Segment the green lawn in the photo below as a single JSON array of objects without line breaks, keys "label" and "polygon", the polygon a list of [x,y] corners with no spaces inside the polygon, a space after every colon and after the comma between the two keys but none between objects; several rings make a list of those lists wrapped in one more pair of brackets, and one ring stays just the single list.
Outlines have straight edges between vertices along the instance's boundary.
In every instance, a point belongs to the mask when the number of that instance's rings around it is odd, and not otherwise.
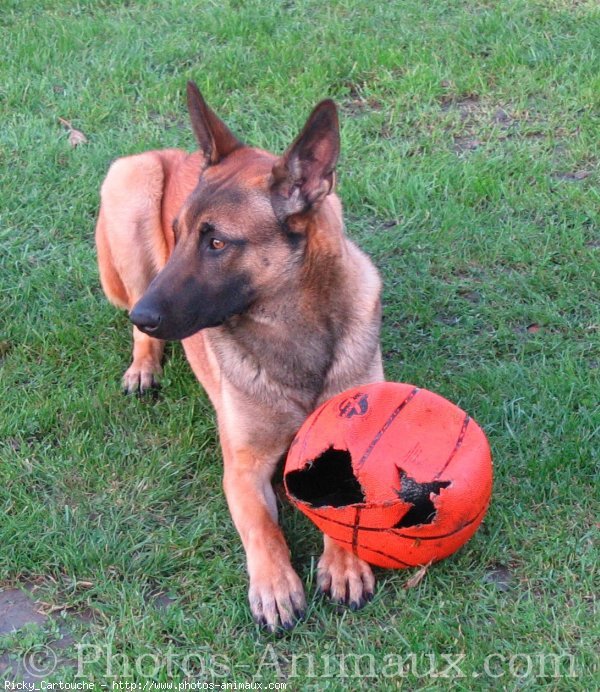
[{"label": "green lawn", "polygon": [[[67,645],[64,659],[82,658],[81,677],[70,663],[47,680],[183,681],[187,670],[206,682],[288,682],[288,689],[596,689],[600,686],[598,605],[600,366],[600,10],[596,0],[442,0],[434,1],[312,0],[2,0],[0,7],[0,249],[0,589],[36,583],[36,598],[54,607],[56,620],[0,638],[0,653],[15,655],[58,638],[63,625],[87,650]],[[93,240],[99,186],[112,158],[154,147],[194,147],[184,104],[185,82],[195,78],[208,101],[246,142],[281,152],[318,99],[334,97],[341,109],[342,155],[338,171],[349,233],[369,252],[385,277],[383,344],[387,377],[432,389],[463,406],[489,435],[495,461],[494,498],[483,527],[461,552],[432,568],[417,588],[403,589],[410,572],[379,571],[377,597],[362,612],[340,611],[314,594],[315,567],[321,543],[316,529],[289,505],[283,508],[282,521],[310,599],[307,620],[282,639],[260,634],[247,609],[245,559],[221,492],[221,464],[212,411],[176,344],[169,349],[159,398],[123,397],[119,382],[130,355],[130,327],[126,316],[108,305],[99,286]],[[89,141],[73,149],[57,118],[67,118]]]}]

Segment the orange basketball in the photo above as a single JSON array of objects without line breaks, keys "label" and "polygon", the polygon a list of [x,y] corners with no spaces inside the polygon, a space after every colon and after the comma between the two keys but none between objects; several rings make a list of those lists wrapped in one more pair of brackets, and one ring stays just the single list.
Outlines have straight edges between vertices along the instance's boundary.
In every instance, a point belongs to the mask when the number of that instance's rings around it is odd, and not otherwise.
[{"label": "orange basketball", "polygon": [[293,441],[285,464],[284,483],[289,499],[325,533],[367,562],[387,568],[405,568],[443,559],[454,552],[471,538],[481,523],[489,504],[492,486],[492,463],[489,445],[481,428],[461,409],[437,394],[406,384],[383,382],[351,389],[327,401],[308,417]]}]

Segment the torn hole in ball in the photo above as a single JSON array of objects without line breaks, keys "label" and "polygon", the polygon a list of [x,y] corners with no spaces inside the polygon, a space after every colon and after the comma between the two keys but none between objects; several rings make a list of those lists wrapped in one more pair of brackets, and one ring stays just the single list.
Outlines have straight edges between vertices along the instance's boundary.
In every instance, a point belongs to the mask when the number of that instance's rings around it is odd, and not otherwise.
[{"label": "torn hole in ball", "polygon": [[400,489],[395,491],[399,497],[404,501],[413,505],[393,528],[403,528],[432,523],[436,516],[437,510],[431,497],[432,494],[439,495],[441,490],[448,487],[452,481],[436,481],[421,483],[412,478],[402,469],[398,469],[400,480]]},{"label": "torn hole in ball", "polygon": [[286,475],[286,482],[289,493],[298,500],[309,504],[314,507],[322,507],[327,506],[338,507],[365,502],[365,498],[363,490],[353,471],[352,466],[351,453],[347,450],[340,450],[331,446],[299,470],[292,471]]}]

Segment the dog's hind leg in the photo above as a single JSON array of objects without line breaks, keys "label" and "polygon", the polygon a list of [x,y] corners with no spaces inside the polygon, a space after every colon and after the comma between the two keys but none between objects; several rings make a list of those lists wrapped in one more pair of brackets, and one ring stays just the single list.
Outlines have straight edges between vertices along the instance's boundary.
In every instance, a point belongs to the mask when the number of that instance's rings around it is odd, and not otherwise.
[{"label": "dog's hind leg", "polygon": [[[161,218],[161,213],[165,182],[164,160],[158,152],[149,152],[142,154],[118,159],[111,166],[101,189],[101,203],[96,232],[96,241],[101,283],[104,291],[110,301],[117,306],[130,311],[168,259],[170,243],[166,237]],[[123,389],[127,392],[141,392],[156,385],[160,374],[164,342],[146,335],[133,326],[133,356],[132,363],[123,376]]]}]

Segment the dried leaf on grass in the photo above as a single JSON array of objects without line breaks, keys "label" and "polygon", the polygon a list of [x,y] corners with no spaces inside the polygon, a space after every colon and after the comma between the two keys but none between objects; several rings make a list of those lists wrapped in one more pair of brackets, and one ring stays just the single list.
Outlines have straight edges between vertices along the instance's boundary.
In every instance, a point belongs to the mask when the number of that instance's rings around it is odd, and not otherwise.
[{"label": "dried leaf on grass", "polygon": [[564,180],[579,181],[585,179],[591,175],[591,171],[587,170],[579,170],[572,172],[560,172],[554,173],[554,177],[560,179]]},{"label": "dried leaf on grass", "polygon": [[428,571],[433,561],[431,560],[426,564],[419,568],[405,583],[403,587],[404,589],[408,589],[417,587],[421,582],[424,578]]},{"label": "dried leaf on grass", "polygon": [[42,600],[37,602],[38,607],[37,612],[43,615],[47,616],[57,612],[66,611],[75,608],[75,606],[70,604],[51,604]]},{"label": "dried leaf on grass", "polygon": [[72,147],[76,147],[82,144],[84,144],[88,141],[85,135],[80,131],[74,128],[70,122],[60,117],[58,119],[61,124],[67,129],[68,133],[68,141]]}]

